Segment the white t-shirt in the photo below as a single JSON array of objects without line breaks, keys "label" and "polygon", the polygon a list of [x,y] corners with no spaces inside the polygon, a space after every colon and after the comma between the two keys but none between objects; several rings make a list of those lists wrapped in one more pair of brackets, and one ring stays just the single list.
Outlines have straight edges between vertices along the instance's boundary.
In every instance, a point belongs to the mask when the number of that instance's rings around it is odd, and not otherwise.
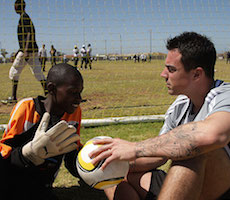
[{"label": "white t-shirt", "polygon": [[85,48],[81,48],[80,54],[81,52],[81,57],[86,57],[86,53],[87,53]]},{"label": "white t-shirt", "polygon": [[78,57],[79,49],[78,48],[74,48],[73,51],[73,55],[74,57]]},{"label": "white t-shirt", "polygon": [[47,57],[47,53],[45,48],[40,48],[39,51],[39,56],[43,57]]},{"label": "white t-shirt", "polygon": [[[164,134],[182,124],[185,124],[192,121],[199,121],[203,120],[212,114],[219,111],[223,111],[230,112],[230,83],[225,83],[219,80],[218,80],[216,81],[215,82],[215,87],[212,89],[210,91],[207,95],[203,104],[203,105],[200,110],[196,115],[192,113],[192,104],[190,100],[187,96],[183,95],[179,95],[177,98],[169,108],[166,113],[165,116],[165,121],[163,126],[160,131],[160,135]],[[229,146],[225,146],[225,150],[226,150],[229,156],[230,156],[230,144],[227,145]]]}]

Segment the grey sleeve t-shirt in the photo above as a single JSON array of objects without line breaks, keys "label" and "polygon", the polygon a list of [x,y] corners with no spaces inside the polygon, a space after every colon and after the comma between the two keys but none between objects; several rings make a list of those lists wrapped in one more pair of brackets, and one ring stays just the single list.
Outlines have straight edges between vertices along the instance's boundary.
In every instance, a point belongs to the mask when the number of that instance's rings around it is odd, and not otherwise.
[{"label": "grey sleeve t-shirt", "polygon": [[[176,127],[182,124],[185,124],[192,121],[199,121],[203,120],[212,114],[221,111],[230,112],[230,84],[228,83],[223,83],[218,86],[210,90],[206,97],[203,105],[199,112],[195,115],[192,111],[192,104],[190,100],[187,96],[183,95],[178,96],[174,103],[170,106],[165,115],[165,121],[163,126],[160,132],[160,135],[166,133]],[[230,157],[230,151],[229,146],[224,147],[226,148],[225,149],[229,155]]]}]

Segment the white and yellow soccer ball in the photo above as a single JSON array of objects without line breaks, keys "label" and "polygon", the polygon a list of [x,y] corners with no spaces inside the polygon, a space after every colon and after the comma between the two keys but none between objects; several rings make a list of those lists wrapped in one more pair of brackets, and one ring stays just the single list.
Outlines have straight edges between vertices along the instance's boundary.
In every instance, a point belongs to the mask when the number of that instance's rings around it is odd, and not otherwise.
[{"label": "white and yellow soccer ball", "polygon": [[93,142],[95,140],[105,138],[109,138],[111,137],[103,136],[98,136],[86,142],[86,143],[81,150],[78,155],[77,160],[77,169],[79,174],[84,181],[90,186],[94,188],[102,190],[106,188],[114,186],[120,183],[124,178],[127,174],[129,170],[129,163],[126,161],[113,161],[102,171],[100,168],[102,164],[103,164],[105,160],[100,161],[97,165],[94,166],[91,162],[93,160],[87,155],[91,152],[97,148],[102,145],[94,145]]}]

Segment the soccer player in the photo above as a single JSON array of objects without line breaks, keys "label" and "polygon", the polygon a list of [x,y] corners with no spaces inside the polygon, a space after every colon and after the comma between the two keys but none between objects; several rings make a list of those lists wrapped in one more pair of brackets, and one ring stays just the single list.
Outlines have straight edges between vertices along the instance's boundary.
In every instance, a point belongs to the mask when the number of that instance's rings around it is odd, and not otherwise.
[{"label": "soccer player", "polygon": [[[169,95],[179,95],[175,101],[169,108],[165,116],[165,121],[159,136],[139,142],[130,142],[119,139],[105,139],[94,143],[97,144],[105,144],[91,154],[91,157],[96,156],[92,164],[96,164],[99,160],[107,158],[102,167],[103,170],[112,160],[129,160],[134,173],[129,173],[127,182],[124,182],[118,186],[115,192],[115,199],[156,199],[163,200],[174,199],[178,200],[211,199],[230,199],[230,123],[230,84],[219,80],[214,80],[214,68],[216,60],[216,51],[213,43],[205,36],[192,32],[185,32],[167,41],[167,45],[168,53],[165,62],[165,66],[161,74],[165,80]],[[169,159],[173,161],[167,175],[155,169],[164,163]]]},{"label": "soccer player", "polygon": [[44,45],[43,43],[42,48],[39,49],[39,60],[40,60],[43,72],[45,72],[46,63],[47,59],[47,52],[45,47],[45,43]]},{"label": "soccer player", "polygon": [[92,58],[91,57],[92,53],[92,49],[91,44],[88,44],[87,51],[87,64],[89,64],[90,71],[92,68],[92,59],[91,61]]},{"label": "soccer player", "polygon": [[226,63],[227,65],[230,61],[230,52],[228,51],[227,54]]},{"label": "soccer player", "polygon": [[87,52],[85,46],[86,45],[82,45],[82,47],[80,51],[81,57],[81,69],[83,69],[83,63],[85,63],[85,69],[87,69],[87,59],[86,55],[87,57]]},{"label": "soccer player", "polygon": [[17,89],[20,75],[24,67],[27,63],[29,64],[32,71],[37,80],[40,81],[42,86],[44,90],[44,93],[47,94],[46,84],[46,80],[41,70],[41,67],[38,56],[38,47],[36,41],[35,33],[35,29],[33,24],[29,16],[25,11],[26,4],[24,0],[16,0],[15,3],[15,9],[16,13],[20,15],[20,18],[18,24],[17,31],[19,46],[20,47],[16,55],[16,57],[10,69],[9,73],[9,77],[12,81],[12,96],[5,100],[0,101],[5,104],[9,104],[16,103],[17,101]]},{"label": "soccer player", "polygon": [[75,45],[73,51],[73,55],[74,65],[76,68],[78,63],[79,57],[78,59],[79,50],[77,46],[78,45]]},{"label": "soccer player", "polygon": [[1,199],[18,199],[29,200],[33,199],[52,200],[57,199],[52,192],[52,185],[58,172],[63,159],[66,167],[74,176],[77,176],[75,160],[79,149],[82,146],[79,140],[81,119],[81,111],[80,104],[82,100],[81,95],[83,88],[83,79],[79,71],[74,67],[68,64],[62,63],[53,66],[48,72],[47,81],[48,93],[47,97],[39,96],[36,98],[29,98],[23,99],[16,104],[11,113],[10,119],[6,129],[0,142],[0,162],[1,176],[0,187],[2,192]]},{"label": "soccer player", "polygon": [[56,50],[52,44],[51,46],[50,54],[51,56],[51,64],[52,66],[56,65]]}]

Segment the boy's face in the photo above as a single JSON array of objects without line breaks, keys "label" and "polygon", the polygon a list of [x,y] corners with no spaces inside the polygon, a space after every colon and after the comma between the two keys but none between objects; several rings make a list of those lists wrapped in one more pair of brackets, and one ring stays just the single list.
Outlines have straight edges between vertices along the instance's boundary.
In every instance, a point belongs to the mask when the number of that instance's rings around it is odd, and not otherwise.
[{"label": "boy's face", "polygon": [[69,114],[75,113],[74,112],[81,102],[82,98],[81,97],[81,93],[83,90],[83,83],[81,80],[77,80],[74,78],[73,78],[69,80],[64,84],[57,87],[56,88],[56,97],[53,103],[54,103],[56,111],[60,112],[58,113],[63,113],[65,112]]}]

